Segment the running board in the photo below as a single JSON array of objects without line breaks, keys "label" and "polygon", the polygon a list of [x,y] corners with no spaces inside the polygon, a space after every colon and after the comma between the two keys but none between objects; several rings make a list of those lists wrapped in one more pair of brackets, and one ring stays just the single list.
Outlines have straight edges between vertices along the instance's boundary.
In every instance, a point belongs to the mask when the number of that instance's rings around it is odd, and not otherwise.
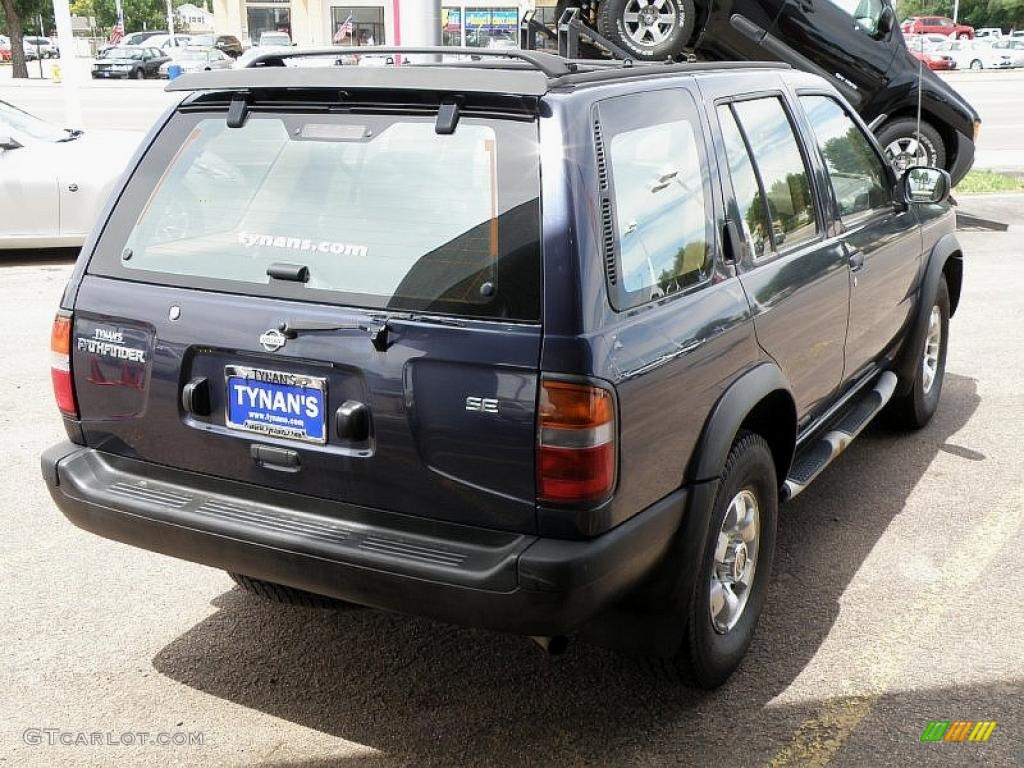
[{"label": "running board", "polygon": [[853,440],[890,400],[895,390],[898,380],[895,373],[887,371],[880,376],[873,389],[856,399],[833,424],[824,435],[801,449],[795,458],[788,477],[781,490],[781,501],[792,499],[805,489],[822,471],[848,447]]}]

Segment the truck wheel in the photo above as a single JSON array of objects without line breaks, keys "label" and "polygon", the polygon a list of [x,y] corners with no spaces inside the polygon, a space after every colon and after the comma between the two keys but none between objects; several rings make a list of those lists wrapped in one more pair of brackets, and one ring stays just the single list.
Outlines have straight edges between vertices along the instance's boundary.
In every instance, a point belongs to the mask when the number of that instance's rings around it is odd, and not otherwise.
[{"label": "truck wheel", "polygon": [[603,35],[633,54],[639,60],[661,60],[680,55],[689,41],[694,29],[696,12],[693,0],[603,0],[598,7],[598,31]]},{"label": "truck wheel", "polygon": [[920,349],[917,354],[916,372],[911,389],[906,395],[893,399],[888,406],[888,412],[892,420],[899,426],[910,429],[920,429],[930,421],[937,409],[944,377],[947,353],[950,304],[948,289],[945,277],[941,277],[932,308],[929,314],[927,329]]},{"label": "truck wheel", "polygon": [[945,146],[940,134],[932,125],[922,120],[918,132],[916,120],[912,118],[900,118],[885,124],[878,130],[876,136],[886,155],[899,173],[913,166],[929,166],[946,169],[946,155]]},{"label": "truck wheel", "polygon": [[969,33],[965,32],[961,32],[957,37],[958,39],[965,40],[970,39],[970,37]]},{"label": "truck wheel", "polygon": [[771,451],[766,441],[758,434],[740,433],[728,456],[711,518],[710,532],[693,590],[684,609],[687,625],[681,649],[662,668],[672,679],[689,681],[702,688],[714,688],[723,684],[739,665],[750,644],[765,599],[774,555],[778,502],[776,473]]},{"label": "truck wheel", "polygon": [[253,578],[240,574],[228,572],[228,574],[236,584],[248,592],[270,601],[290,605],[311,608],[337,608],[352,605],[343,601],[278,584]]},{"label": "truck wheel", "polygon": [[141,67],[135,71],[134,76],[135,80],[141,80],[145,79],[145,72]]}]

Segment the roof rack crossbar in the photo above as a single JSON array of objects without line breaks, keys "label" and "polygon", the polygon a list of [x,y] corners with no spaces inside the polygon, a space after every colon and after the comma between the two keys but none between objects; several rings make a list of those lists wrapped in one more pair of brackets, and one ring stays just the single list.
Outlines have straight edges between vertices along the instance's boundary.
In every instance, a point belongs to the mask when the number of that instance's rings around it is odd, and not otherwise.
[{"label": "roof rack crossbar", "polygon": [[551,78],[555,78],[570,74],[576,70],[575,65],[554,54],[537,51],[514,49],[480,49],[449,46],[399,47],[389,46],[360,46],[355,51],[342,49],[337,47],[274,51],[269,51],[257,55],[247,63],[246,68],[263,66],[267,62],[292,58],[351,55],[356,51],[360,55],[453,55],[479,57],[507,58],[522,61]]}]

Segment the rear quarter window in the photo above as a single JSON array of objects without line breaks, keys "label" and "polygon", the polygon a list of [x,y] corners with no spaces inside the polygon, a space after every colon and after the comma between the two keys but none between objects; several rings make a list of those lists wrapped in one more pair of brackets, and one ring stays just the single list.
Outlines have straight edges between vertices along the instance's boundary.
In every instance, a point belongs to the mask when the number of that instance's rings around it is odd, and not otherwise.
[{"label": "rear quarter window", "polygon": [[[97,247],[89,271],[125,279],[364,307],[529,321],[539,320],[539,182],[535,123],[463,116],[454,134],[437,135],[432,116],[252,114],[242,128],[228,128],[223,114],[179,114],[160,136],[133,177]],[[270,279],[267,267],[281,262],[308,267],[308,281],[300,283]]]}]

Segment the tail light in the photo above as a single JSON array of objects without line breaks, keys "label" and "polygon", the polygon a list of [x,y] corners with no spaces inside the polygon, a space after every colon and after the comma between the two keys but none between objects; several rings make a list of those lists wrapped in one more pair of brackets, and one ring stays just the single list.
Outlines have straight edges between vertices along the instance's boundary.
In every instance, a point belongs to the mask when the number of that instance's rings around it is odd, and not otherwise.
[{"label": "tail light", "polygon": [[617,463],[617,442],[615,404],[611,392],[600,387],[580,383],[555,380],[542,380],[540,393],[537,462],[538,479],[537,494],[539,501],[561,503],[598,502],[607,497],[614,488]]},{"label": "tail light", "polygon": [[78,412],[70,366],[70,355],[72,320],[71,316],[67,314],[57,314],[53,324],[51,334],[51,378],[55,397],[57,405],[62,414],[74,418],[78,418]]}]

